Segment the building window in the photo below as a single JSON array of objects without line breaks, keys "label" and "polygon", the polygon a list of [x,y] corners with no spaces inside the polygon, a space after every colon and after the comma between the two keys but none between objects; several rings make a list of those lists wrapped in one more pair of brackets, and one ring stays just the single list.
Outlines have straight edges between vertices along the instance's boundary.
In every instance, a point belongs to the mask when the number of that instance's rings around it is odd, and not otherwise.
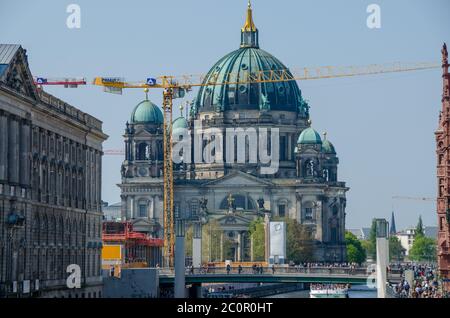
[{"label": "building window", "polygon": [[179,218],[181,217],[180,212],[180,204],[179,202],[175,202],[174,205],[174,216],[175,218]]},{"label": "building window", "polygon": [[279,205],[278,208],[278,216],[280,217],[284,217],[286,216],[286,212],[285,210],[286,206],[283,204],[281,205]]},{"label": "building window", "polygon": [[143,203],[140,203],[139,206],[139,211],[138,209],[139,214],[138,212],[139,217],[147,217],[147,213],[148,209],[147,204]]},{"label": "building window", "polygon": [[190,212],[191,216],[196,216],[198,213],[198,209],[199,207],[198,202],[199,201],[195,200],[190,203]]},{"label": "building window", "polygon": [[280,157],[280,161],[284,161],[288,158],[286,158],[287,150],[286,136],[281,136],[280,139],[280,147],[279,151]]},{"label": "building window", "polygon": [[307,220],[312,220],[313,216],[313,209],[310,207],[306,208],[305,209],[305,213],[304,218]]}]

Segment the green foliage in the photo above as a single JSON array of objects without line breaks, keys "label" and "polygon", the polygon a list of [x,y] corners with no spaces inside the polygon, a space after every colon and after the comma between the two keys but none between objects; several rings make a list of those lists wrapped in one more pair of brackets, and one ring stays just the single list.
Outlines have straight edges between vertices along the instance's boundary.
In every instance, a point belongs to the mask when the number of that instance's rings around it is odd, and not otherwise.
[{"label": "green foliage", "polygon": [[402,246],[400,241],[396,236],[393,236],[389,237],[389,256],[390,260],[395,261],[402,261],[403,259],[404,254],[405,250]]},{"label": "green foliage", "polygon": [[192,249],[193,235],[193,227],[191,224],[190,226],[186,226],[185,239],[185,256],[188,257],[192,257],[193,253]]},{"label": "green foliage", "polygon": [[367,244],[365,244],[367,256],[374,260],[376,260],[376,234],[377,230],[376,221],[374,220],[373,219],[372,223]]},{"label": "green foliage", "polygon": [[415,230],[415,235],[418,236],[424,236],[424,231],[423,224],[421,216],[419,216],[419,220]]},{"label": "green foliage", "polygon": [[362,263],[366,260],[366,251],[362,244],[362,242],[353,234],[349,232],[345,232],[345,240],[347,252],[347,261],[349,262],[361,264]]},{"label": "green foliage", "polygon": [[249,232],[251,237],[253,241],[253,260],[256,261],[264,261],[265,259],[265,239],[264,222],[263,218],[257,218],[257,219],[251,222],[249,226]]},{"label": "green foliage", "polygon": [[312,236],[310,229],[306,226],[298,223],[295,219],[285,218],[287,235],[287,257],[288,261],[293,261],[294,263],[309,262],[314,261],[314,244]]},{"label": "green foliage", "polygon": [[221,241],[220,243],[221,232],[219,224],[217,220],[210,219],[208,223],[202,226],[202,262],[206,262],[217,261],[221,260]]},{"label": "green foliage", "polygon": [[422,235],[419,235],[415,237],[413,245],[409,253],[409,258],[414,261],[436,261],[436,242],[434,239],[426,237]]}]

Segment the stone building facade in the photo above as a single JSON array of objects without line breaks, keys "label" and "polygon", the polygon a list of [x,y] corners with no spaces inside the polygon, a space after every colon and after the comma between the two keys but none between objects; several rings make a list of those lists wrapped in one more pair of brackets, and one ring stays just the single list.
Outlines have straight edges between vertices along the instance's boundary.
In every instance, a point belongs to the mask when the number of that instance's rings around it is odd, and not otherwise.
[{"label": "stone building facade", "polygon": [[[279,167],[275,173],[267,174],[261,172],[262,164],[252,162],[248,144],[258,142],[246,135],[245,162],[227,162],[225,153],[235,146],[225,141],[223,149],[214,155],[224,157],[221,162],[194,162],[195,150],[193,141],[191,154],[182,153],[184,161],[174,164],[174,207],[175,217],[185,218],[191,223],[206,225],[213,219],[220,225],[220,257],[209,261],[220,261],[227,257],[237,261],[251,261],[252,241],[249,234],[249,224],[259,216],[289,217],[304,225],[310,230],[314,244],[314,258],[319,261],[343,261],[347,258],[344,237],[345,229],[346,185],[338,180],[338,159],[334,147],[326,137],[321,137],[311,126],[308,103],[302,98],[301,92],[295,81],[254,84],[229,84],[204,86],[200,88],[196,98],[191,105],[189,118],[179,117],[173,123],[174,140],[179,140],[178,132],[188,128],[194,141],[195,121],[200,122],[203,129],[213,128],[225,134],[227,128],[279,129]],[[122,218],[132,220],[136,229],[161,238],[163,234],[162,137],[163,118],[161,110],[147,99],[136,106],[126,127],[124,138],[126,157],[122,167],[122,182],[119,186],[122,192]],[[216,82],[230,82],[230,74],[246,74],[288,70],[279,60],[259,47],[258,32],[253,21],[252,8],[248,7],[246,23],[241,31],[241,46],[218,61],[205,77],[205,83]],[[201,143],[207,144],[212,141],[203,135]],[[199,231],[194,231],[194,237],[199,237]],[[239,154],[234,151],[235,160]]]},{"label": "stone building facade", "polygon": [[[101,173],[102,143],[107,137],[102,131],[101,121],[56,98],[35,86],[28,65],[26,52],[20,45],[0,45],[0,297],[100,297],[102,288],[101,267]],[[66,271],[68,264],[79,264],[81,271],[81,289],[67,289],[66,280],[69,275]]]}]

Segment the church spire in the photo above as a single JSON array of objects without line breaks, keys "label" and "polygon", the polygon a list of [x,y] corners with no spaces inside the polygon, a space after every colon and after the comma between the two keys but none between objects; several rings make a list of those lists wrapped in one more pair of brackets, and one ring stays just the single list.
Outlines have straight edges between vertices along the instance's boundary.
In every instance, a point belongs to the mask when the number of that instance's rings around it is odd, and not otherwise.
[{"label": "church spire", "polygon": [[392,211],[390,226],[390,233],[391,235],[395,235],[397,233],[395,221],[394,212]]},{"label": "church spire", "polygon": [[241,47],[259,47],[258,38],[258,30],[255,25],[253,20],[252,13],[252,8],[250,0],[249,0],[248,5],[246,19],[245,23],[241,30]]}]

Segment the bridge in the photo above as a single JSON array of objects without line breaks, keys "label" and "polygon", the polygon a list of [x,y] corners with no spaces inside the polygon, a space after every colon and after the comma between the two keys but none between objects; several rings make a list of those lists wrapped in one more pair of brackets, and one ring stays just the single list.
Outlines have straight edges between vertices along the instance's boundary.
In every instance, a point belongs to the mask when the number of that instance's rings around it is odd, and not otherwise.
[{"label": "bridge", "polygon": [[[276,268],[273,273],[272,268],[263,268],[262,273],[254,271],[253,268],[243,268],[240,274],[235,267],[228,274],[226,268],[218,268],[205,270],[197,269],[193,271],[186,271],[185,284],[225,283],[336,283],[345,284],[364,285],[370,283],[375,284],[375,280],[376,276],[374,272],[365,268],[333,267],[334,268],[325,267],[303,268],[282,267]],[[174,271],[166,269],[161,269],[159,275],[160,284],[170,285],[174,283]],[[391,271],[388,276],[388,280],[392,282],[401,280],[400,272],[395,271]]]}]

